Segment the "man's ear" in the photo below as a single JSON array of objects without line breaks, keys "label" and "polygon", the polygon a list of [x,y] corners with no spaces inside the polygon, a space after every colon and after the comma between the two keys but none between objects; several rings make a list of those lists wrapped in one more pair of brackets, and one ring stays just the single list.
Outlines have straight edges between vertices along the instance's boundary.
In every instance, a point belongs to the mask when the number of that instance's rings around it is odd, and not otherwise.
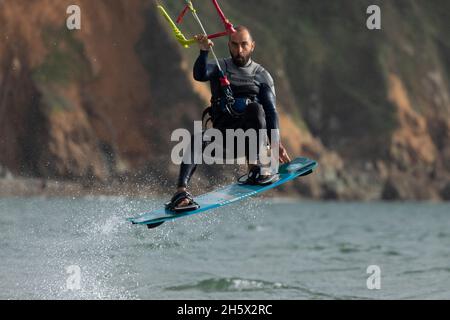
[{"label": "man's ear", "polygon": [[252,43],[252,51],[251,49],[252,53],[254,51],[256,46],[256,42],[254,40]]}]

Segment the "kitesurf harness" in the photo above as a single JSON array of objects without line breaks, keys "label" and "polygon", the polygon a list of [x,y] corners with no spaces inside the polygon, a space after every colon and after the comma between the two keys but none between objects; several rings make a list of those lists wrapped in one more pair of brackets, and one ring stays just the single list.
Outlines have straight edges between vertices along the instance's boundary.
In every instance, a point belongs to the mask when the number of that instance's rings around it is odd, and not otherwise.
[{"label": "kitesurf harness", "polygon": [[[267,73],[263,67],[254,61],[249,61],[246,66],[240,67],[234,64],[232,58],[227,58],[225,59],[221,59],[220,63],[229,80],[233,92],[234,100],[233,104],[227,105],[227,99],[222,96],[220,85],[215,82],[212,91],[213,95],[211,101],[211,107],[207,113],[212,117],[213,123],[216,118],[225,113],[233,118],[239,118],[244,116],[247,106],[253,103],[261,104],[260,98],[261,88],[265,85],[270,85],[270,80],[266,75]],[[199,59],[206,59],[203,54]],[[196,70],[194,66],[194,74],[196,74]]]}]

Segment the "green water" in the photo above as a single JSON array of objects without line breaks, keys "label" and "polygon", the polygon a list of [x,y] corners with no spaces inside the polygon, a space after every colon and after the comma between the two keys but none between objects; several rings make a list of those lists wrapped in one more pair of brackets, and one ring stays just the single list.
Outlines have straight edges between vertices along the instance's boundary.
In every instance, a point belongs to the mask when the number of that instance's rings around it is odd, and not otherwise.
[{"label": "green water", "polygon": [[[0,200],[0,299],[450,299],[450,204],[394,203],[328,203],[292,201],[251,200],[208,213],[171,222],[151,231],[145,228],[128,224],[124,218],[158,207],[156,201],[121,198],[88,198],[78,199],[13,198]],[[377,265],[380,269],[380,290],[367,289],[368,265]],[[68,266],[78,266],[80,271],[79,287],[68,291]]]}]

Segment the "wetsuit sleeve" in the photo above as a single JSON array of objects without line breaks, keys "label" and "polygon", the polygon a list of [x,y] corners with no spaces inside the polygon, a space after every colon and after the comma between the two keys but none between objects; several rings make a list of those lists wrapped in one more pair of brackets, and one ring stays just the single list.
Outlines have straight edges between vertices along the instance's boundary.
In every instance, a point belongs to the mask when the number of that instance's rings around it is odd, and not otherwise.
[{"label": "wetsuit sleeve", "polygon": [[266,123],[270,138],[270,130],[276,130],[276,139],[279,139],[279,119],[278,114],[276,108],[276,96],[273,78],[272,79],[271,75],[265,70],[257,76],[257,80],[260,84],[260,88],[259,99],[264,109],[266,116]]},{"label": "wetsuit sleeve", "polygon": [[201,50],[199,56],[196,61],[194,65],[193,74],[194,78],[196,81],[205,82],[210,81],[212,76],[217,72],[217,66],[213,64],[208,64],[208,55],[209,51],[207,51]]}]

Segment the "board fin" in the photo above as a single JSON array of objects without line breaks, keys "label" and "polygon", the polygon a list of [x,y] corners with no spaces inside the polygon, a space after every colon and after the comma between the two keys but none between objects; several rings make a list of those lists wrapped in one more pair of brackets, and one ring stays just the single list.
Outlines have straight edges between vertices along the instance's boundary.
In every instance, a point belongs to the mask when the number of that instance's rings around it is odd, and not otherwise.
[{"label": "board fin", "polygon": [[147,228],[149,229],[153,229],[158,227],[164,223],[164,221],[162,222],[155,223],[151,224],[147,224]]}]

